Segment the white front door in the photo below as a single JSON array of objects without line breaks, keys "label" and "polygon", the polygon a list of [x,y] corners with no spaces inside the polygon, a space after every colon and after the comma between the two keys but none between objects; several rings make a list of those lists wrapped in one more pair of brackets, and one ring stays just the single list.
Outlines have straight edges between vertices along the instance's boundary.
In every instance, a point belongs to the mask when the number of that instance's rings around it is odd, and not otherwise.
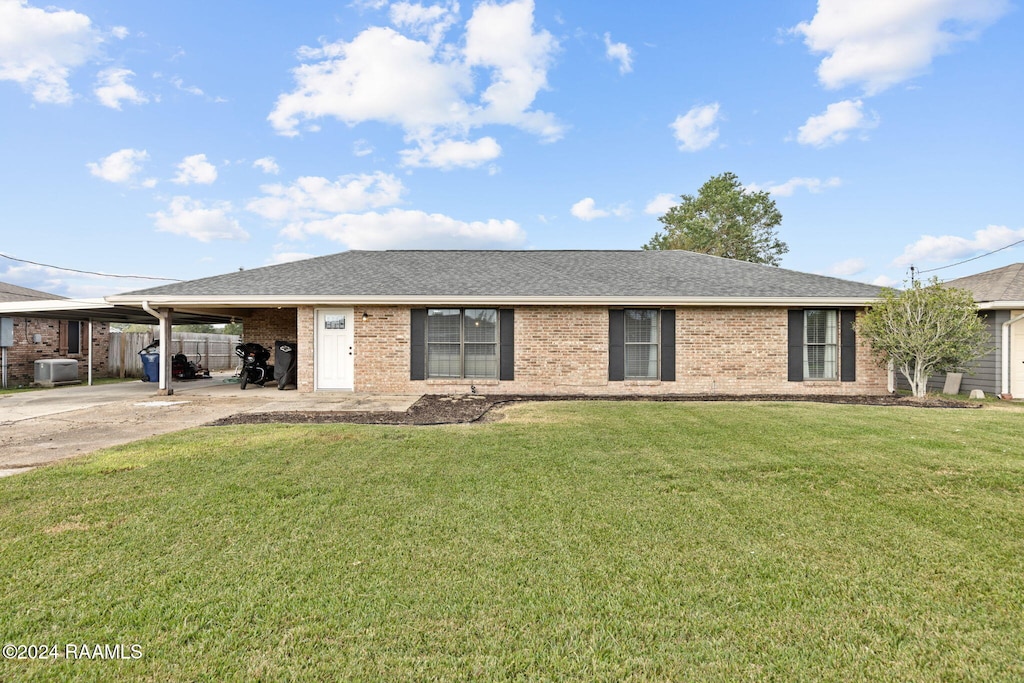
[{"label": "white front door", "polygon": [[329,389],[352,390],[354,373],[353,326],[353,308],[343,309],[318,309],[316,317],[317,330],[316,339],[316,389]]},{"label": "white front door", "polygon": [[[1010,366],[1010,392],[1015,399],[1024,399],[1024,319],[1011,326],[1010,354],[1009,358]],[[1012,318],[1024,313],[1022,310],[1014,310],[1010,312]]]}]

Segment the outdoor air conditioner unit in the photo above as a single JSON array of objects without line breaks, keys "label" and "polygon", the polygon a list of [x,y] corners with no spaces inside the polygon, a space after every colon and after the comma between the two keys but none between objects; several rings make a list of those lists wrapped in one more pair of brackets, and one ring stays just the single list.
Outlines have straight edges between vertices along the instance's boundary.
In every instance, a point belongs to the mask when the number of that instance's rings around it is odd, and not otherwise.
[{"label": "outdoor air conditioner unit", "polygon": [[47,359],[34,361],[34,383],[44,386],[53,386],[60,384],[78,383],[78,361],[70,359]]}]

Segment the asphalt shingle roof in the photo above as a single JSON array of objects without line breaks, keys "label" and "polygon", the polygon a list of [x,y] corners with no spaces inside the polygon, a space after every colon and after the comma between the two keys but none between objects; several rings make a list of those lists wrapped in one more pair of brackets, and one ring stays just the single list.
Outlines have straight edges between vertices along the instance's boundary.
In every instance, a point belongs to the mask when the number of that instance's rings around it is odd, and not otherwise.
[{"label": "asphalt shingle roof", "polygon": [[949,287],[966,289],[972,292],[976,302],[1009,301],[1024,301],[1024,263],[1018,263],[977,274],[956,279],[943,283]]},{"label": "asphalt shingle roof", "polygon": [[880,289],[872,285],[684,251],[450,251],[396,250],[392,251],[352,251],[131,292],[125,296],[414,296],[628,297],[826,297],[875,298]]},{"label": "asphalt shingle roof", "polygon": [[66,298],[57,295],[2,282],[0,282],[0,302],[42,301],[60,299]]}]

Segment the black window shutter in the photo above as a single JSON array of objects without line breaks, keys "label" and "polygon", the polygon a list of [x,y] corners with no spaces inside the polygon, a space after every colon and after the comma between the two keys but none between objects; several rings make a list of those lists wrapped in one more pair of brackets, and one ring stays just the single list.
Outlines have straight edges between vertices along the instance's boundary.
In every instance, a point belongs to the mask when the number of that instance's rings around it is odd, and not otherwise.
[{"label": "black window shutter", "polygon": [[410,339],[410,380],[426,380],[426,370],[425,366],[426,356],[425,348],[426,338],[426,321],[427,313],[426,309],[410,309],[410,316],[411,320]]},{"label": "black window shutter", "polygon": [[624,345],[624,311],[612,309],[609,312],[609,381],[621,381],[625,380]]},{"label": "black window shutter", "polygon": [[788,310],[788,381],[803,381],[804,349],[804,310]]},{"label": "black window shutter", "polygon": [[661,381],[675,381],[676,375],[675,317],[675,309],[666,309],[661,311]]},{"label": "black window shutter", "polygon": [[514,309],[500,309],[499,314],[499,324],[500,344],[499,355],[500,361],[499,380],[514,380]]},{"label": "black window shutter", "polygon": [[841,346],[840,353],[840,379],[844,382],[856,382],[856,334],[855,330],[856,310],[842,310],[840,314]]}]

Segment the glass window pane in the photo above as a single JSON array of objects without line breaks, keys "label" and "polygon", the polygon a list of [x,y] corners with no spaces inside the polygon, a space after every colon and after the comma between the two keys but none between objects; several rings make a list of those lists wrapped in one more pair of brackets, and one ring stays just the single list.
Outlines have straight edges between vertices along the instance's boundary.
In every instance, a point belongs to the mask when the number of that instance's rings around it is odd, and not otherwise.
[{"label": "glass window pane", "polygon": [[466,309],[464,319],[464,339],[466,343],[479,342],[495,342],[497,338],[497,309]]},{"label": "glass window pane", "polygon": [[625,323],[625,343],[652,343],[657,341],[657,331],[658,311],[646,309],[626,309],[624,313]]},{"label": "glass window pane", "polygon": [[445,343],[427,343],[427,376],[432,377],[460,377],[460,346],[457,342],[453,344]]},{"label": "glass window pane", "polygon": [[346,329],[346,315],[325,314],[323,318],[324,322],[324,330],[342,330]]},{"label": "glass window pane", "polygon": [[837,330],[838,316],[836,310],[807,310],[805,314],[805,338],[804,375],[805,379],[825,379],[829,380],[837,378],[838,362]]},{"label": "glass window pane", "polygon": [[497,344],[492,344],[465,343],[465,378],[498,378],[498,367]]},{"label": "glass window pane", "polygon": [[460,340],[460,311],[456,309],[428,309],[427,324],[427,343],[453,343],[458,344]]},{"label": "glass window pane", "polygon": [[625,349],[625,376],[631,378],[658,379],[658,373],[657,344],[626,344]]}]

